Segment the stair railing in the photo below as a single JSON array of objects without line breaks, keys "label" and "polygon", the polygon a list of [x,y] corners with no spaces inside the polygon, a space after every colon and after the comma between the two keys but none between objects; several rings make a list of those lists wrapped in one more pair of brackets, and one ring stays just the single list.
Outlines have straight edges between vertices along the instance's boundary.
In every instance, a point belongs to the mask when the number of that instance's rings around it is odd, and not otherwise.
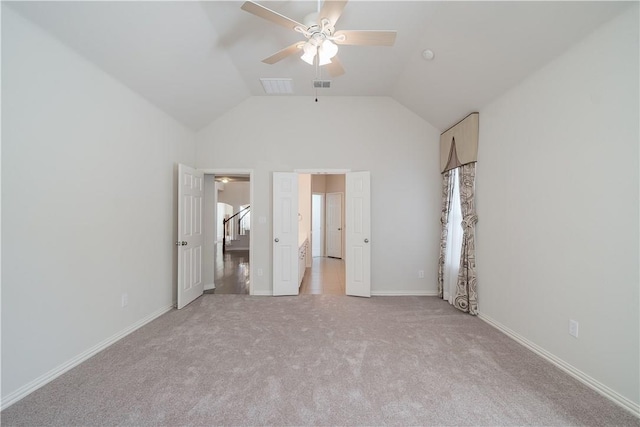
[{"label": "stair railing", "polygon": [[[240,216],[237,222],[237,229],[238,235],[241,235],[246,234],[242,232],[247,230],[244,230],[243,221],[246,215],[250,213],[249,209],[245,211],[242,216]],[[249,208],[248,206],[247,209]]]},{"label": "stair railing", "polygon": [[231,216],[229,218],[223,219],[223,253],[225,253],[226,249],[226,237],[228,229],[228,223],[233,220],[233,218],[243,213],[244,211],[244,215],[238,219],[238,234],[240,234],[240,222],[243,217],[249,212],[250,207],[249,205],[247,206]]}]

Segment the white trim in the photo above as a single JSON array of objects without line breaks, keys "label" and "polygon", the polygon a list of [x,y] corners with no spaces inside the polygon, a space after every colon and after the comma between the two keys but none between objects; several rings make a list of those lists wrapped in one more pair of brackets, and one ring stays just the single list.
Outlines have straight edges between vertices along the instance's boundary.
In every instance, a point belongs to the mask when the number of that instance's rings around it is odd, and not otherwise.
[{"label": "white trim", "polygon": [[216,175],[224,175],[228,174],[235,175],[253,175],[253,169],[249,169],[217,168],[195,168],[199,171],[201,171],[205,174]]},{"label": "white trim", "polygon": [[325,257],[326,253],[325,249],[325,245],[326,235],[325,237],[326,227],[325,211],[326,205],[326,192],[311,192],[312,197],[311,214],[312,219],[311,224],[311,252],[312,256],[310,258],[312,264],[313,252],[313,215],[313,196],[320,196],[321,200],[322,208],[320,213],[321,219],[321,227],[322,233],[320,233],[320,255],[315,255],[315,257]]},{"label": "white trim", "polygon": [[317,174],[321,175],[326,174],[334,174],[338,175],[345,174],[352,171],[350,170],[352,169],[294,169],[293,171],[294,173],[303,174]]},{"label": "white trim", "polygon": [[164,307],[158,310],[130,326],[92,347],[83,352],[57,367],[23,386],[3,398],[1,403],[0,410],[3,410],[65,373],[126,336],[176,307],[174,302],[172,305]]},{"label": "white trim", "polygon": [[438,296],[437,291],[424,291],[371,291],[371,296]]},{"label": "white trim", "polygon": [[477,317],[535,353],[542,357],[573,377],[610,400],[620,406],[629,411],[636,416],[640,418],[640,405],[630,400],[578,369],[527,339],[505,326],[491,318],[479,312]]},{"label": "white trim", "polygon": [[271,291],[254,291],[252,295],[255,296],[273,296],[273,292]]},{"label": "white trim", "polygon": [[204,291],[211,290],[215,289],[216,288],[215,283],[211,283],[209,284],[205,284],[204,287]]}]

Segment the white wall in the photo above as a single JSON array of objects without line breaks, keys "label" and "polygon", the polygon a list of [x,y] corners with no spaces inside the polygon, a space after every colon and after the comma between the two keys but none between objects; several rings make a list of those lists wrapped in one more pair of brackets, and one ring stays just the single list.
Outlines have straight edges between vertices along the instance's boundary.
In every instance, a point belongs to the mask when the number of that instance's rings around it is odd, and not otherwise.
[{"label": "white wall", "polygon": [[[480,142],[477,178],[477,257],[480,313],[486,316],[623,396],[637,406],[640,402],[639,343],[639,86],[638,5],[602,28],[565,54],[480,111]],[[568,334],[568,319],[576,319],[580,324],[578,340]]]},{"label": "white wall", "polygon": [[[139,322],[167,310],[174,302],[176,219],[176,162],[194,164],[194,134],[131,91],[19,16],[3,3],[2,11],[2,400],[5,405],[62,365]],[[121,309],[121,295],[126,292],[129,300],[127,307]]]},{"label": "white wall", "polygon": [[234,209],[234,214],[238,212],[240,206],[245,205],[250,203],[250,182],[229,182],[224,185],[224,190],[218,192],[218,202],[230,204]]},{"label": "white wall", "polygon": [[[267,218],[266,225],[255,221],[252,236],[254,244],[253,269],[263,269],[264,275],[251,278],[257,294],[271,294],[272,232],[271,222],[272,172],[299,169],[344,169],[371,171],[372,207],[372,293],[435,293],[439,235],[440,181],[438,167],[439,131],[389,97],[321,97],[316,104],[311,97],[251,97],[197,134],[197,166],[201,168],[248,168],[254,170],[254,204],[251,215]],[[404,206],[394,226],[390,226],[386,208],[387,204]],[[418,279],[417,270],[425,270],[426,278]],[[421,215],[421,221],[408,220],[414,215]],[[388,248],[404,248],[400,252]],[[318,124],[326,125],[326,129],[320,129]]]}]

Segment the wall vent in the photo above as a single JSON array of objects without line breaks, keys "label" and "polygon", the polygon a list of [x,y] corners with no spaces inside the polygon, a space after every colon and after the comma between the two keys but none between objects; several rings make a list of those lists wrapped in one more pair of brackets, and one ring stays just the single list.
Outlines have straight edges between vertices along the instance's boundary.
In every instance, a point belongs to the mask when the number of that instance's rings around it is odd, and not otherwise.
[{"label": "wall vent", "polygon": [[321,80],[315,79],[317,80],[313,80],[313,87],[316,88],[330,88],[331,82],[330,80]]},{"label": "wall vent", "polygon": [[293,94],[292,78],[260,78],[261,82],[266,94],[270,95],[285,94]]}]

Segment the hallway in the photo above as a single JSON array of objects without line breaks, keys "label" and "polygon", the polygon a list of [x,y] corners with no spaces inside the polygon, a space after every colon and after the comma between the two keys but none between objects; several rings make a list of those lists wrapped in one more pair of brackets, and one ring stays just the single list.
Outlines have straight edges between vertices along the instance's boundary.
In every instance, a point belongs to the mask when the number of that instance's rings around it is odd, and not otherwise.
[{"label": "hallway", "polygon": [[324,257],[313,257],[312,263],[312,267],[307,269],[300,288],[300,294],[322,294],[345,295],[345,264],[343,259],[339,259]]},{"label": "hallway", "polygon": [[216,244],[216,252],[214,278],[216,288],[203,292],[206,294],[249,294],[250,286],[249,251],[239,250],[222,252],[222,244]]},{"label": "hallway", "polygon": [[[223,256],[222,245],[216,245],[215,276],[216,288],[203,292],[207,294],[249,294],[250,284],[249,251],[227,251]],[[322,294],[345,295],[345,260],[325,257],[313,257],[312,266],[306,269],[305,275],[299,290],[299,294]]]}]

